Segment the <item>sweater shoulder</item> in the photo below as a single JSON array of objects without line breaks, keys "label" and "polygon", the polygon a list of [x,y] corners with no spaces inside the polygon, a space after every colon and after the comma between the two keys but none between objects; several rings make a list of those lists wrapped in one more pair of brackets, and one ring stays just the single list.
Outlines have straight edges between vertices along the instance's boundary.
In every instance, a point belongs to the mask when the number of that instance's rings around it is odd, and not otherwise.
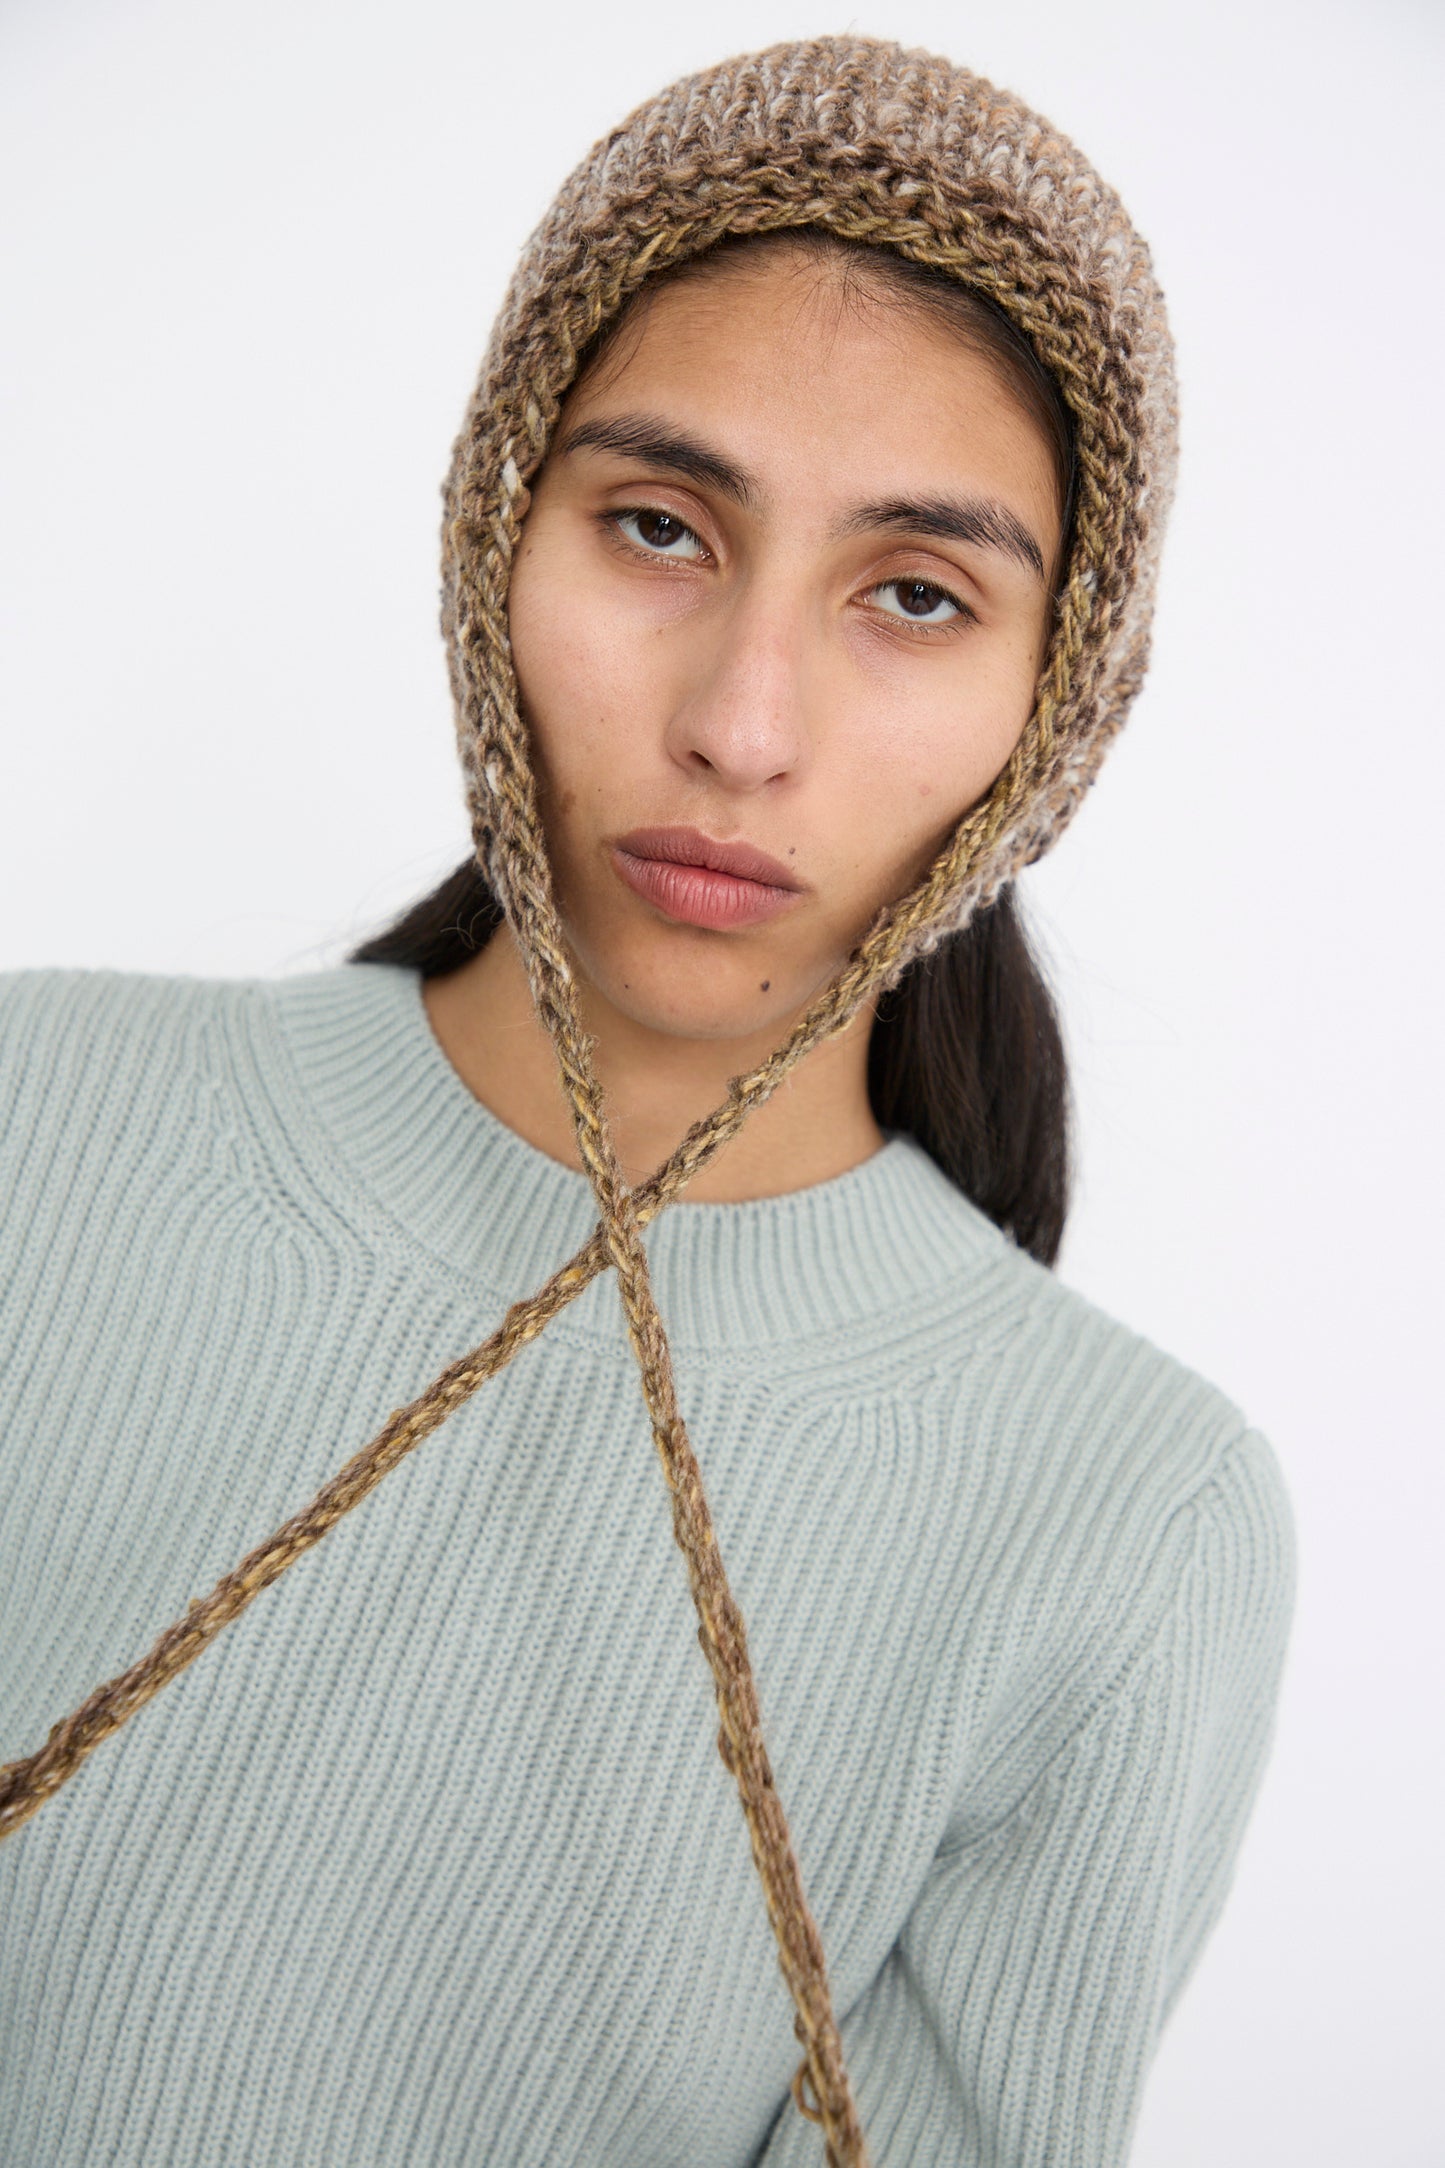
[{"label": "sweater shoulder", "polygon": [[0,1161],[20,1183],[35,1178],[39,1164],[82,1159],[97,1168],[110,1145],[176,1144],[183,1134],[199,1142],[218,1128],[234,1131],[234,1117],[219,1106],[217,1083],[230,1065],[228,1022],[255,993],[251,982],[101,969],[45,968],[0,973]]},{"label": "sweater shoulder", "polygon": [[1000,1234],[1000,1269],[1016,1283],[1020,1335],[1032,1358],[1056,1365],[1072,1391],[1081,1391],[1089,1402],[1100,1393],[1122,1414],[1125,1402],[1145,1408],[1155,1399],[1237,1436],[1247,1422],[1240,1405],[1219,1385],[1126,1320],[1114,1315],[1058,1274],[1022,1252]]},{"label": "sweater shoulder", "polygon": [[0,972],[0,1073],[14,1073],[44,1052],[68,1048],[74,1053],[129,1055],[141,1060],[161,1041],[185,1035],[199,1021],[244,1001],[253,984],[249,981],[83,967],[41,967]]},{"label": "sweater shoulder", "polygon": [[163,1071],[196,1036],[246,1003],[257,989],[251,981],[92,968],[50,967],[0,972],[0,1107],[37,1068],[71,1087],[83,1083],[87,1072],[98,1091],[112,1093],[119,1072]]},{"label": "sweater shoulder", "polygon": [[[934,1166],[926,1174],[941,1200],[930,1228],[930,1251],[936,1276],[929,1300],[917,1306],[911,1330],[898,1338],[908,1351],[910,1375],[919,1389],[961,1393],[960,1407],[970,1403],[970,1385],[1000,1371],[1031,1382],[1021,1399],[1033,1412],[1073,1410],[1071,1429],[1091,1410],[1123,1421],[1165,1406],[1235,1436],[1246,1426],[1242,1410],[1228,1394],[1184,1360],[1110,1312],[1021,1248]],[[922,1164],[923,1154],[912,1153],[911,1166]]]},{"label": "sweater shoulder", "polygon": [[991,1228],[981,1269],[997,1285],[999,1330],[975,1353],[966,1334],[939,1334],[934,1389],[944,1388],[947,1430],[958,1454],[977,1451],[982,1438],[1015,1484],[1026,1486],[1041,1501],[1101,1497],[1120,1501],[1120,1515],[1149,1549],[1182,1508],[1224,1517],[1261,1512],[1271,1517],[1289,1542],[1290,1507],[1276,1454],[1234,1395],[1183,1358],[1108,1311]]}]

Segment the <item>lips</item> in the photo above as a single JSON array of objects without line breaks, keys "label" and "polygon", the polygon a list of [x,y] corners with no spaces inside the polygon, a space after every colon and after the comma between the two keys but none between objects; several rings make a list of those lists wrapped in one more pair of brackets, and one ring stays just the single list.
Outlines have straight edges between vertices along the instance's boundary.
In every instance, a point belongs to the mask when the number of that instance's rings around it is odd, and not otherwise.
[{"label": "lips", "polygon": [[797,891],[802,885],[786,866],[746,842],[726,843],[716,841],[691,828],[644,828],[618,838],[615,847],[636,858],[706,869],[747,881]]},{"label": "lips", "polygon": [[779,862],[747,843],[721,843],[689,828],[637,829],[611,844],[614,867],[626,886],[672,921],[712,930],[752,925],[773,917],[795,903],[803,885]]}]

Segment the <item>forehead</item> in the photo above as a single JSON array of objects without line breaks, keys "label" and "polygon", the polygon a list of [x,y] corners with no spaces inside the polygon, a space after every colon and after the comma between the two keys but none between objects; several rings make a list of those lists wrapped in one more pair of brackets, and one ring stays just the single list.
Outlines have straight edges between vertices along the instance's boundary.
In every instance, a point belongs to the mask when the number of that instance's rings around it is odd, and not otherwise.
[{"label": "forehead", "polygon": [[997,367],[964,337],[953,334],[931,313],[853,261],[814,257],[795,244],[769,238],[653,281],[636,294],[590,381],[602,386],[625,373],[684,373],[746,362],[785,351],[813,384],[864,359],[888,366],[923,366],[959,381],[998,376]]},{"label": "forehead", "polygon": [[852,495],[861,487],[987,486],[1047,524],[1056,496],[1052,448],[997,363],[966,336],[886,284],[783,243],[765,243],[644,289],[616,335],[564,403],[566,422],[641,407],[707,437],[781,489],[791,480]]}]

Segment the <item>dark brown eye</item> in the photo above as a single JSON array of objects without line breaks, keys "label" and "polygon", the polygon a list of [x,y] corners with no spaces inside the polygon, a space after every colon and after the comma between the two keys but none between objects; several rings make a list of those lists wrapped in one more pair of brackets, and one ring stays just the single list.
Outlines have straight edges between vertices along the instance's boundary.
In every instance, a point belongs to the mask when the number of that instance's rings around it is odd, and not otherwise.
[{"label": "dark brown eye", "polygon": [[[897,579],[882,585],[873,591],[889,614],[899,615],[919,623],[942,624],[961,614],[961,607],[953,597],[937,586],[917,580]],[[897,601],[891,606],[884,597],[895,596]]]},{"label": "dark brown eye", "polygon": [[701,554],[701,545],[692,530],[678,518],[656,508],[632,507],[613,515],[619,528],[627,537],[655,554],[690,559]]}]

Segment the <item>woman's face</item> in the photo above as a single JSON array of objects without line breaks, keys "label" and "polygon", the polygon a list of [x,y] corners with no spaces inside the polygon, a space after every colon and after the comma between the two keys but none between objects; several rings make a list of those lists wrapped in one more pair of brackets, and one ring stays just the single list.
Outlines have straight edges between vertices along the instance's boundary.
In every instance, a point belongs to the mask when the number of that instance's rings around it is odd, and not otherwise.
[{"label": "woman's face", "polygon": [[[784,243],[657,290],[640,319],[568,397],[525,521],[510,588],[510,630],[523,707],[532,734],[559,908],[579,965],[598,995],[642,1027],[692,1038],[748,1038],[791,1020],[836,973],[881,906],[911,885],[1001,769],[1027,722],[1045,646],[1060,519],[1054,467],[1045,437],[989,363],[928,318],[886,297],[842,305],[834,278]],[[772,867],[698,871],[711,843],[764,855]]]}]

